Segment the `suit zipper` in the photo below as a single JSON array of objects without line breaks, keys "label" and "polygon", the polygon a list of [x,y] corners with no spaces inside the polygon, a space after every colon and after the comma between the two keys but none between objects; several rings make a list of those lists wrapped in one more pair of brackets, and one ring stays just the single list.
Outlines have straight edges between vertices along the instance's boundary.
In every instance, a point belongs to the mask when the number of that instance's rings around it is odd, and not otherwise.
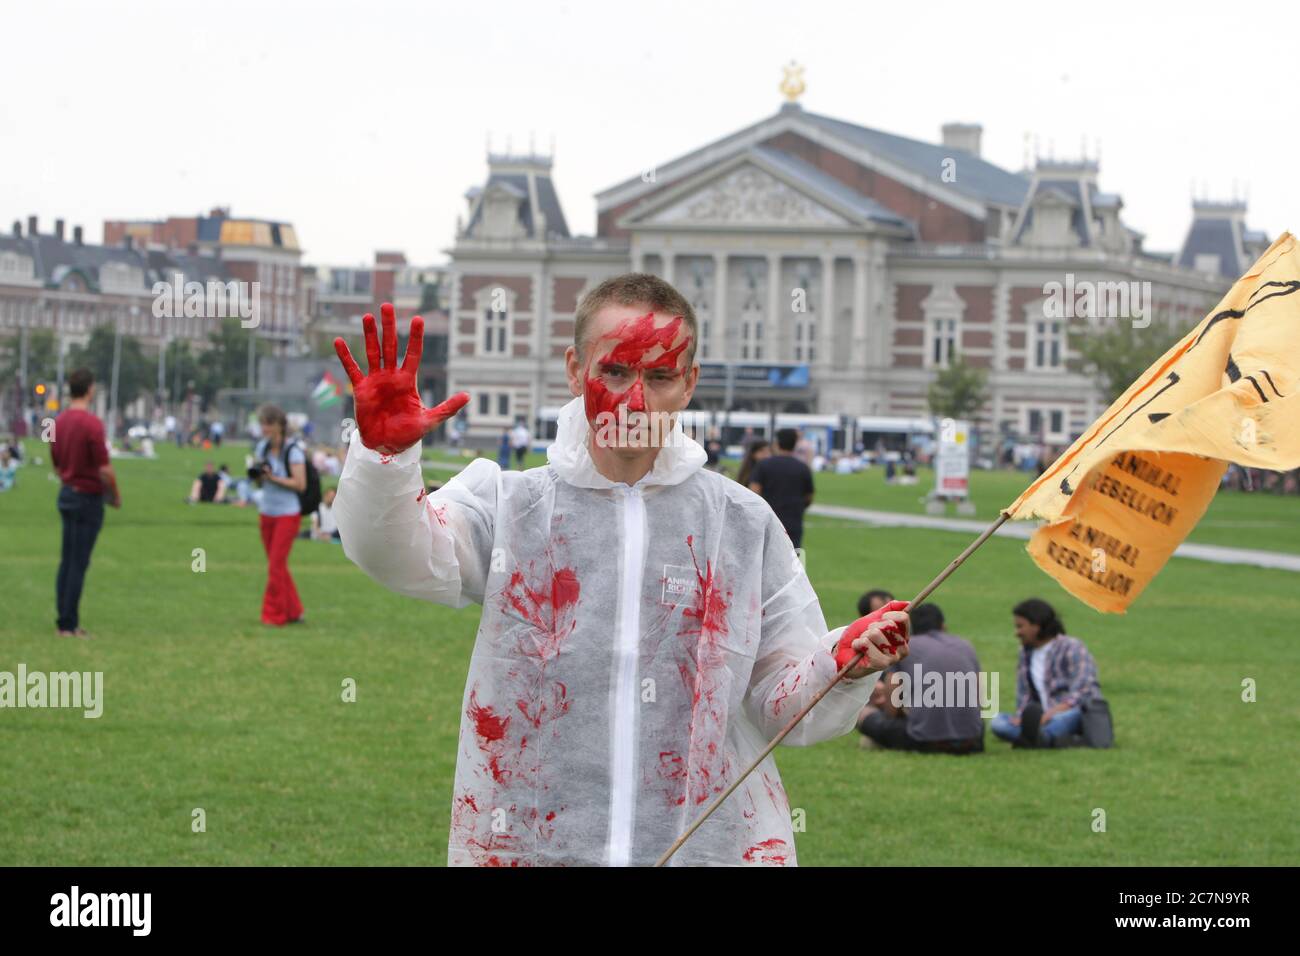
[{"label": "suit zipper", "polygon": [[623,487],[623,552],[618,646],[617,651],[618,669],[614,694],[611,745],[610,833],[607,859],[611,866],[627,866],[630,859],[636,788],[634,778],[636,711],[637,694],[635,686],[639,640],[641,586],[644,573],[645,547],[645,515],[643,498],[638,487]]}]

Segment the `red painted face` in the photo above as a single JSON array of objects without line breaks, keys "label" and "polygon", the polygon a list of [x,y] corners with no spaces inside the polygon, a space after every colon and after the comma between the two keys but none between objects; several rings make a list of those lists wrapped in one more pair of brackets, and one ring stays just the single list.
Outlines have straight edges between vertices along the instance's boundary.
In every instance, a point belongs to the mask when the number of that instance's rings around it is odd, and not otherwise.
[{"label": "red painted face", "polygon": [[689,368],[684,361],[692,339],[681,316],[674,316],[663,325],[656,325],[654,312],[623,320],[616,328],[592,341],[584,373],[585,415],[594,428],[598,427],[598,417],[605,413],[616,415],[619,407],[625,404],[628,412],[675,411],[679,409],[662,407],[660,399],[665,403]]}]

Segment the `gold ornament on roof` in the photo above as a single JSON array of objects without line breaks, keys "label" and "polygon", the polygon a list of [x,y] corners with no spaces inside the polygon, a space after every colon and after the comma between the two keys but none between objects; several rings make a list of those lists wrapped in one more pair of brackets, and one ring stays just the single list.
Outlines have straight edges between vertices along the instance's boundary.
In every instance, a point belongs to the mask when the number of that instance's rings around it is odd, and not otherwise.
[{"label": "gold ornament on roof", "polygon": [[803,78],[804,68],[792,60],[789,64],[783,68],[785,75],[780,85],[780,89],[790,103],[795,103],[806,88]]}]

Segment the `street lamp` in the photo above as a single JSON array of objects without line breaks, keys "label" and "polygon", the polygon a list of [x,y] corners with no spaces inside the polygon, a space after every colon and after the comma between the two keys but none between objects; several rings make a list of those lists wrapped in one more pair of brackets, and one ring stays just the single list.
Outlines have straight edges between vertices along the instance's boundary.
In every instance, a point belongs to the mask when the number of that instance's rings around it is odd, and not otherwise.
[{"label": "street lamp", "polygon": [[165,412],[166,366],[166,359],[165,355],[168,342],[165,320],[160,316],[159,321],[159,353],[157,395],[158,412]]},{"label": "street lamp", "polygon": [[[110,444],[115,440],[118,417],[118,403],[121,345],[122,330],[121,326],[122,310],[115,310],[115,333],[110,398],[110,421],[108,434]],[[131,313],[133,317],[138,315],[139,310],[137,306],[131,306]]]},{"label": "street lamp", "polygon": [[61,308],[56,309],[53,303],[47,303],[44,299],[41,304],[46,305],[52,316],[52,323],[56,329],[57,341],[57,386],[55,399],[61,406],[64,390],[65,354],[65,343]]}]

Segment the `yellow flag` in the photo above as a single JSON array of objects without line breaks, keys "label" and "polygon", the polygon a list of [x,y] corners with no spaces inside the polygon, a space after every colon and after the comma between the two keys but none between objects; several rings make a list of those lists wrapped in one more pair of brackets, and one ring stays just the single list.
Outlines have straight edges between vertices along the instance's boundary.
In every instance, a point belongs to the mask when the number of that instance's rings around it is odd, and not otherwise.
[{"label": "yellow flag", "polygon": [[1003,513],[1014,519],[1042,518],[1047,522],[1033,534],[1027,549],[1038,565],[1079,599],[1101,611],[1123,612],[1154,577],[1206,510],[1230,461],[1253,468],[1284,470],[1300,467],[1300,249],[1290,233],[1281,235],[1201,322],[1137,380]]}]

